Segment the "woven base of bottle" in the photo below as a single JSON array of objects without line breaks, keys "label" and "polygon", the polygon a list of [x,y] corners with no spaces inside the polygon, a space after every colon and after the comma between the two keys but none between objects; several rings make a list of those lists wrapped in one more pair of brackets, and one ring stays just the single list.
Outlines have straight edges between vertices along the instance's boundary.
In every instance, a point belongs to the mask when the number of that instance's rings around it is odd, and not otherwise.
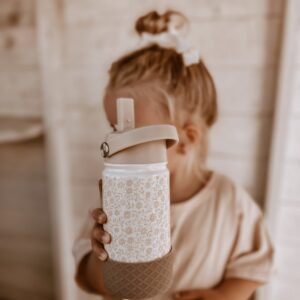
[{"label": "woven base of bottle", "polygon": [[109,259],[103,263],[103,274],[105,287],[113,297],[124,299],[141,299],[153,297],[156,295],[161,294],[167,291],[172,281],[173,263],[173,259],[172,248],[169,253],[162,257],[153,261],[136,263],[119,262]]}]

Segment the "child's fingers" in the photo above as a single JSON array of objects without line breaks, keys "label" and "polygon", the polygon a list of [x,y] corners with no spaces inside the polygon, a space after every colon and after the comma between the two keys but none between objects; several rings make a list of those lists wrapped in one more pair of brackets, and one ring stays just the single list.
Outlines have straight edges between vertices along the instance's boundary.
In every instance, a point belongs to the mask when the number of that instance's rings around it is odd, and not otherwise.
[{"label": "child's fingers", "polygon": [[173,295],[173,298],[177,300],[195,300],[195,299],[199,300],[212,299],[216,300],[220,299],[218,295],[213,291],[215,290],[196,289],[192,289],[194,290],[188,290],[177,292]]},{"label": "child's fingers", "polygon": [[108,255],[103,246],[103,245],[96,240],[94,239],[92,239],[92,249],[93,251],[98,257],[101,261],[105,261],[108,257]]},{"label": "child's fingers", "polygon": [[105,224],[107,221],[107,217],[104,211],[100,208],[95,208],[97,209],[92,210],[90,213],[92,217],[95,221],[96,222],[100,224]]},{"label": "child's fingers", "polygon": [[97,225],[93,227],[92,234],[92,238],[96,240],[101,243],[107,244],[111,242],[111,238],[110,234],[103,229],[102,226]]}]

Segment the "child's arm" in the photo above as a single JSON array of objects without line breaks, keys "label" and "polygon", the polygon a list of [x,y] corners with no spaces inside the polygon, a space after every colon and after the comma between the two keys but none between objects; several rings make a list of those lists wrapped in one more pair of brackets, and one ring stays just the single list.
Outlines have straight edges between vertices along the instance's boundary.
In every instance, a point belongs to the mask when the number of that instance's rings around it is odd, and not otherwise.
[{"label": "child's arm", "polygon": [[219,292],[226,298],[224,299],[235,300],[245,300],[250,298],[251,296],[262,283],[250,280],[234,278],[230,278],[223,281],[216,289]]},{"label": "child's arm", "polygon": [[82,260],[78,268],[77,277],[76,275],[76,280],[79,286],[84,290],[89,292],[103,295],[106,294],[101,268],[101,262],[94,252],[91,252],[85,256]]},{"label": "child's arm", "polygon": [[184,291],[179,292],[174,295],[174,299],[187,300],[197,299],[206,300],[248,300],[255,291],[261,284],[261,283],[249,280],[240,279],[236,278],[231,279],[227,279],[222,282],[217,288],[213,289],[199,289]]}]

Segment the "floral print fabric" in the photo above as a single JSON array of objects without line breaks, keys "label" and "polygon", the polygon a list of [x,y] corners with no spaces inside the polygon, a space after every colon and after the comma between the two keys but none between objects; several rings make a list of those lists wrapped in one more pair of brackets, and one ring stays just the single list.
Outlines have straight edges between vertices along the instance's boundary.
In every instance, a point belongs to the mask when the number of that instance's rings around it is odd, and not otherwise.
[{"label": "floral print fabric", "polygon": [[171,246],[170,235],[170,211],[169,188],[169,173],[166,168],[163,172],[154,173],[134,174],[130,173],[128,176],[120,175],[106,171],[103,175],[103,208],[108,217],[108,222],[104,225],[104,229],[110,233],[112,237],[111,243],[104,246],[110,258],[117,261],[128,262],[144,262],[153,260],[163,256],[169,252]]}]

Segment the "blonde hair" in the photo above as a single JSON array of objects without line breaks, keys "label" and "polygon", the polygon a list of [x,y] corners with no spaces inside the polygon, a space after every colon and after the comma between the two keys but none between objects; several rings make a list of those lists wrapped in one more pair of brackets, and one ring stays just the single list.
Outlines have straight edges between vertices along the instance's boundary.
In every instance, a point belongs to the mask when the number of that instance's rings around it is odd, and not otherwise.
[{"label": "blonde hair", "polygon": [[[104,100],[105,101],[112,100],[117,93],[125,93],[140,101],[156,101],[161,105],[162,111],[166,111],[172,122],[179,130],[179,140],[180,138],[180,128],[189,123],[194,123],[201,127],[201,141],[189,156],[188,171],[194,171],[201,178],[207,155],[208,144],[207,129],[215,123],[217,116],[217,98],[215,85],[211,75],[205,65],[201,58],[198,63],[186,66],[184,62],[183,55],[172,48],[166,48],[154,43],[132,52],[120,58],[112,64],[109,73],[109,81],[107,85]],[[167,31],[170,20],[176,16],[178,26],[186,26],[187,20],[183,15],[178,12],[168,10],[165,14],[161,15],[154,11],[147,14],[139,18],[136,22],[136,30],[140,36],[143,32],[154,34],[158,34]]]}]

